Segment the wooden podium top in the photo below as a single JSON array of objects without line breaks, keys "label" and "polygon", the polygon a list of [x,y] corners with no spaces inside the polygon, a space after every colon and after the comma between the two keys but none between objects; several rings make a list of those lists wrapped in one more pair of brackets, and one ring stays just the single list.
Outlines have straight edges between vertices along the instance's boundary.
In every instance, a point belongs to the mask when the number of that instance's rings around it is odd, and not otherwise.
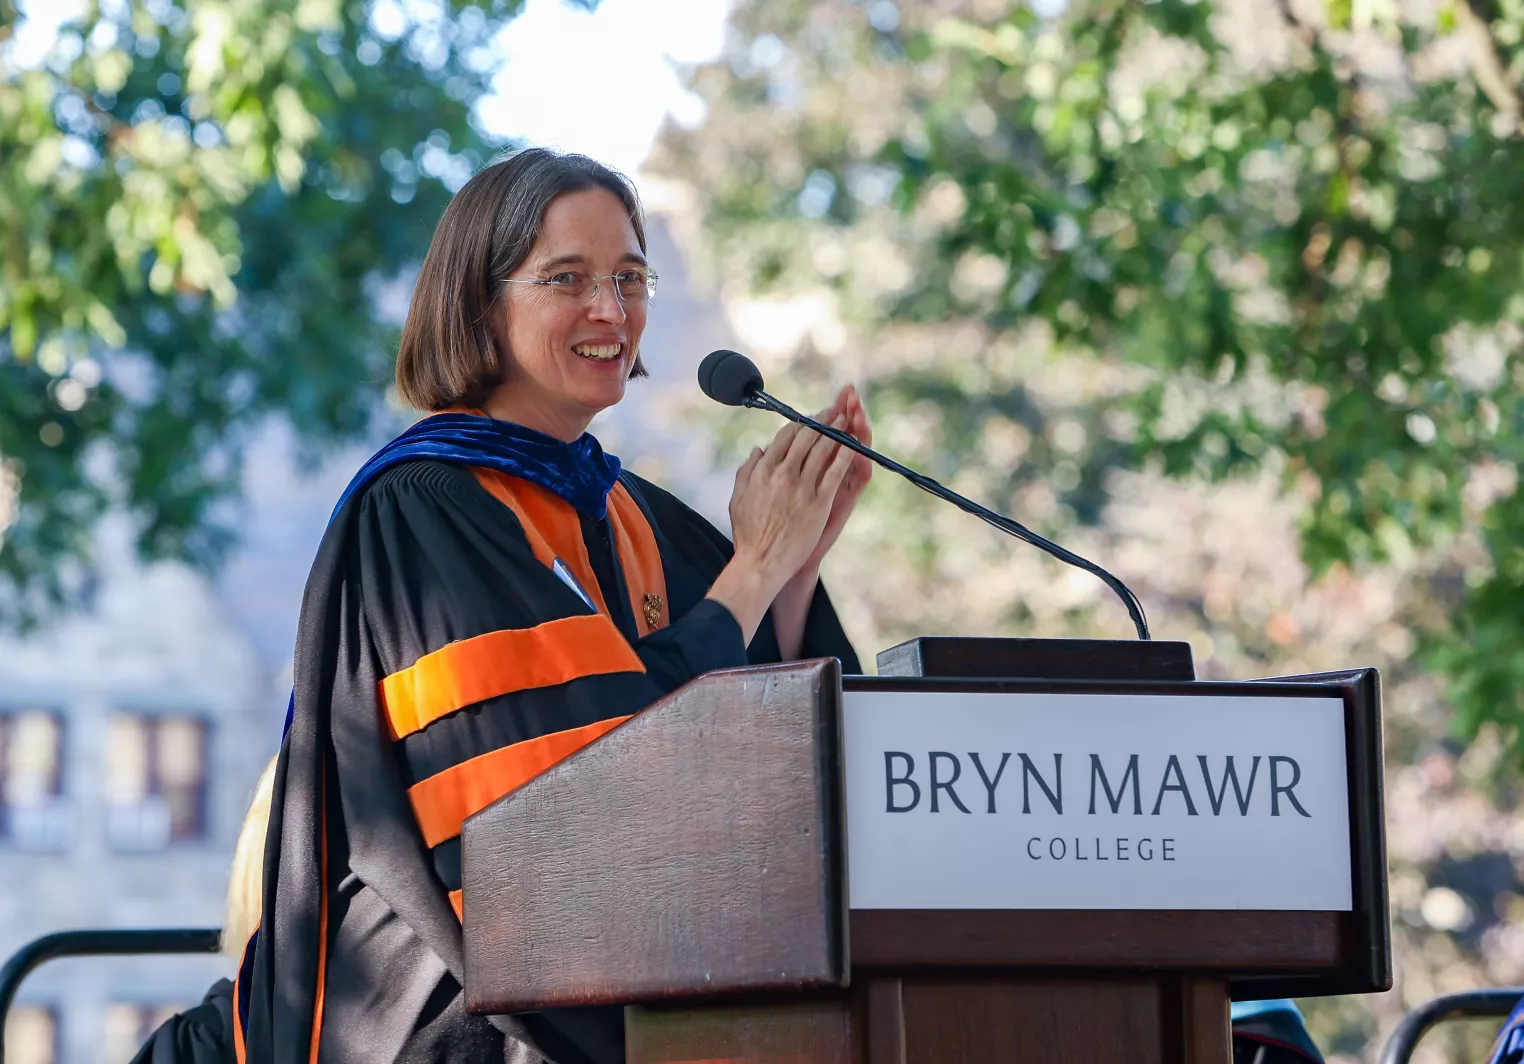
[{"label": "wooden podium top", "polygon": [[468,1008],[488,1012],[557,1006],[846,985],[847,979],[839,740],[840,665],[832,659],[786,667],[735,670],[704,675],[469,820],[463,831],[464,920]]},{"label": "wooden podium top", "polygon": [[[834,659],[714,673],[701,677],[467,821],[463,833],[466,996],[472,1012],[506,1012],[573,1005],[755,996],[843,987],[864,972],[1058,970],[1116,974],[1169,971],[1226,975],[1243,998],[1364,992],[1391,985],[1381,817],[1379,686],[1374,670],[1250,683],[1141,680],[1020,680],[842,677]],[[1253,885],[1227,877],[1178,889],[1180,867],[1149,866],[1135,892],[1149,907],[1120,908],[1115,866],[1079,882],[1098,902],[1041,902],[1066,882],[1010,848],[1074,834],[1066,829],[1022,833],[968,855],[976,868],[1019,870],[998,884],[958,884],[959,832],[1007,830],[981,806],[1001,802],[1070,803],[1066,817],[1085,816],[1087,767],[1071,752],[1068,781],[1044,755],[1007,763],[1002,783],[990,758],[979,779],[952,737],[938,767],[919,764],[920,786],[935,788],[947,809],[953,760],[968,774],[954,788],[971,815],[915,821],[922,835],[893,833],[913,818],[874,823],[862,803],[883,800],[884,776],[850,784],[846,765],[878,764],[879,748],[848,753],[843,733],[844,701],[860,721],[890,694],[926,697],[925,727],[954,729],[969,705],[1007,729],[1024,719],[1074,718],[1123,706],[1173,705],[1183,728],[1208,700],[1265,707],[1260,724],[1304,700],[1331,707],[1342,750],[1340,844],[1348,865],[1289,882],[1319,908],[1209,907],[1225,896],[1258,897]],[[1286,744],[1272,781],[1265,763],[1247,801],[1278,804],[1256,814],[1268,864],[1311,821],[1294,816],[1288,797],[1320,795],[1312,754]],[[1212,873],[1212,826],[1184,806],[1213,799],[1193,776],[1194,798],[1180,796],[1167,773],[1144,784],[1158,811],[1140,808],[1137,824],[1178,823],[1205,841],[1178,850]],[[899,898],[939,898],[938,889],[962,896],[961,907],[883,907]],[[1200,767],[1221,785],[1219,808],[1236,801],[1218,761]],[[904,877],[870,871],[895,857],[898,845],[910,863]],[[1165,908],[1175,888],[1193,896],[1189,906]],[[1307,764],[1307,781],[1292,783],[1293,754]],[[1124,761],[1113,759],[1107,785],[1116,791]],[[849,807],[855,801],[857,829],[848,838]],[[858,724],[851,740],[876,743]]]}]

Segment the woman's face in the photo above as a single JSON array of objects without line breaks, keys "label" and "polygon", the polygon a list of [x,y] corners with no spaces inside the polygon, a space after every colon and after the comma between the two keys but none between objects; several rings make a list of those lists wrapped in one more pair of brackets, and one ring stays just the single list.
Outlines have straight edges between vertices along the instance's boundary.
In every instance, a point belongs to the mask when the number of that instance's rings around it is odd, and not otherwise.
[{"label": "woman's face", "polygon": [[576,298],[548,285],[506,284],[496,307],[496,331],[505,364],[504,382],[485,405],[492,416],[516,422],[568,441],[579,437],[594,414],[622,400],[646,322],[647,304],[643,299],[622,300],[609,274],[647,265],[625,207],[613,193],[601,188],[560,195],[546,208],[539,239],[512,277],[521,280],[566,280],[568,275],[602,277],[596,299]]}]

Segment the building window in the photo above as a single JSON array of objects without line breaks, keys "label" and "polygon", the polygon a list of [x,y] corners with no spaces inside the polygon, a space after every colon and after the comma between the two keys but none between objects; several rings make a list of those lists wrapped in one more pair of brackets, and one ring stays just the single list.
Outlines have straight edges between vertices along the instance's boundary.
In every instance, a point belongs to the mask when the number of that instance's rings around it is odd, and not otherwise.
[{"label": "building window", "polygon": [[4,1034],[4,1059],[7,1064],[54,1064],[58,1059],[58,1031],[57,1014],[52,1007],[33,1004],[20,1004],[12,1007],[6,1018]]},{"label": "building window", "polygon": [[73,810],[63,797],[63,723],[59,714],[38,708],[0,713],[0,832],[8,842],[19,848],[44,851],[59,851],[67,848],[72,840]]},{"label": "building window", "polygon": [[207,723],[194,716],[119,713],[112,718],[108,730],[105,779],[108,839],[114,849],[141,852],[157,851],[172,843],[203,839],[206,834],[206,799]]},{"label": "building window", "polygon": [[172,1016],[183,1009],[183,1005],[152,1005],[140,1003],[117,1002],[109,1005],[105,1013],[105,1035],[100,1060],[101,1064],[129,1064],[154,1031]]}]

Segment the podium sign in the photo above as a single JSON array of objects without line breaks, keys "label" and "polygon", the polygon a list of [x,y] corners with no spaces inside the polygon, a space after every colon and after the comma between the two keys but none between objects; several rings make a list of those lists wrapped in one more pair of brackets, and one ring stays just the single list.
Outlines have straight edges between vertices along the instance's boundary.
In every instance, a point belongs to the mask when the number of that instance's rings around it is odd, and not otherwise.
[{"label": "podium sign", "polygon": [[851,909],[996,910],[1004,909],[1350,911],[1353,907],[1345,706],[1325,691],[1271,696],[1118,693],[847,690],[842,705],[849,892]]}]

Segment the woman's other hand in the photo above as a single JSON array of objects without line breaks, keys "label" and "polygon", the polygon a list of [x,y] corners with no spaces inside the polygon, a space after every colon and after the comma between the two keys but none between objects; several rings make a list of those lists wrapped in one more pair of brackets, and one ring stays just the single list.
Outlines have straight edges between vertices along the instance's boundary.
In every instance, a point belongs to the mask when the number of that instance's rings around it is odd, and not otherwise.
[{"label": "woman's other hand", "polygon": [[[809,610],[819,578],[820,567],[825,556],[835,543],[868,483],[874,464],[867,457],[848,451],[851,457],[847,472],[838,488],[819,540],[802,565],[780,590],[770,607],[783,660],[795,660],[802,651]],[[872,432],[865,408],[855,387],[848,385],[842,389],[834,402],[817,416],[817,420],[834,425],[863,443],[872,446]]]},{"label": "woman's other hand", "polygon": [[[850,451],[851,457],[847,471],[838,488],[819,541],[796,575],[801,583],[807,583],[812,594],[822,561],[837,539],[871,478],[874,466],[872,459]],[[861,443],[872,446],[872,431],[865,407],[854,385],[847,385],[841,391],[833,404],[818,415],[817,420],[841,429]]]},{"label": "woman's other hand", "polygon": [[[738,471],[730,507],[735,556],[713,585],[708,596],[724,604],[736,618],[748,643],[779,591],[800,571],[820,544],[842,484],[852,465],[853,453],[816,432],[791,423],[783,427],[765,450],[757,448]],[[845,413],[836,414],[834,427],[845,428],[849,422]]]}]

